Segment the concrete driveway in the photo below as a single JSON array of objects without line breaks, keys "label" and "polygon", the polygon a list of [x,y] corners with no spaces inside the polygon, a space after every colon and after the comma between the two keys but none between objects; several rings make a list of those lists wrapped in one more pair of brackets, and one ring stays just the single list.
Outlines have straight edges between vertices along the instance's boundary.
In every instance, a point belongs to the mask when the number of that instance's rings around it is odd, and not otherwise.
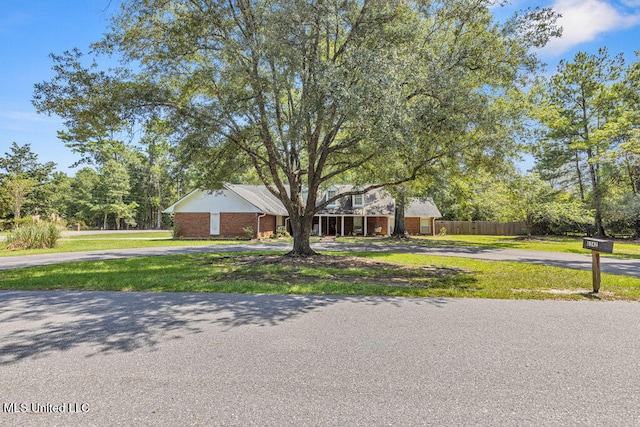
[{"label": "concrete driveway", "polygon": [[[591,253],[576,254],[509,249],[497,249],[476,247],[431,246],[415,245],[350,244],[327,242],[311,244],[316,251],[383,252],[414,253],[441,256],[450,256],[489,260],[522,262],[586,270],[591,270]],[[75,261],[102,260],[133,257],[214,252],[232,252],[270,250],[286,251],[291,249],[291,244],[271,243],[259,243],[255,244],[241,244],[196,246],[162,247],[81,252],[20,256],[0,257],[0,270]],[[629,259],[601,257],[602,272],[640,277],[640,259]]]},{"label": "concrete driveway", "polygon": [[583,425],[635,426],[640,424],[640,304],[621,302],[582,302],[259,295],[0,291],[0,425],[64,426],[179,426],[272,426],[419,425],[550,426]]}]

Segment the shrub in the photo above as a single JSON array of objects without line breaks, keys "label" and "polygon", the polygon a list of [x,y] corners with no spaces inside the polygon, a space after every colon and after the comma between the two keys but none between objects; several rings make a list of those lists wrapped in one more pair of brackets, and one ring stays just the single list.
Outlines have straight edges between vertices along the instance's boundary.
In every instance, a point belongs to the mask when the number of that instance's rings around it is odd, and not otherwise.
[{"label": "shrub", "polygon": [[0,231],[9,230],[12,228],[13,224],[13,219],[8,219],[6,220],[0,220]]},{"label": "shrub", "polygon": [[243,230],[246,235],[247,238],[249,239],[253,239],[254,237],[255,232],[253,227],[249,226],[248,227],[244,227]]},{"label": "shrub", "polygon": [[286,227],[284,226],[278,226],[276,230],[276,237],[289,237],[290,235],[286,229]]},{"label": "shrub", "polygon": [[176,224],[174,224],[172,228],[172,237],[174,240],[179,238],[182,237],[180,233],[181,229],[181,226]]},{"label": "shrub", "polygon": [[18,219],[14,219],[14,223],[13,224],[14,228],[21,227],[27,227],[32,226],[38,223],[39,221],[39,217],[35,218],[31,216],[26,216]]},{"label": "shrub", "polygon": [[51,248],[55,247],[57,242],[61,235],[60,228],[54,223],[43,222],[38,224],[17,227],[7,235],[7,244],[6,249],[38,249]]}]

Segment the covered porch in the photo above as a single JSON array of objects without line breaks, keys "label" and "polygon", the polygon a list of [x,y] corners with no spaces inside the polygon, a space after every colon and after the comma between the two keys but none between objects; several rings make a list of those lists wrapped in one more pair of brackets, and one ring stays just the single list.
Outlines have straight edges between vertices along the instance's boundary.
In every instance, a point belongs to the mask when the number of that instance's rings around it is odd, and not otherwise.
[{"label": "covered porch", "polygon": [[344,236],[372,236],[379,235],[386,236],[390,235],[393,224],[393,218],[385,216],[365,216],[343,215],[318,215],[314,217],[312,229],[313,233],[317,235]]}]

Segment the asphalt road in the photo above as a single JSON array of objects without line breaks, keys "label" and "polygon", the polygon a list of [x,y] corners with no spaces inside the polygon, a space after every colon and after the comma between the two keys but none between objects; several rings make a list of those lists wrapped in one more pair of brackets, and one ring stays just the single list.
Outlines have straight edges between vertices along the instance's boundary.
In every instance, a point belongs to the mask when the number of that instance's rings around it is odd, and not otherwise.
[{"label": "asphalt road", "polygon": [[[322,242],[311,245],[317,251],[344,251],[348,252],[369,251],[416,253],[432,255],[450,256],[489,260],[513,261],[586,270],[591,270],[591,253],[576,254],[510,249],[498,249],[478,247],[434,246],[413,245],[357,244],[350,245],[342,243]],[[99,260],[146,256],[211,252],[227,252],[269,250],[291,250],[291,244],[267,243],[247,244],[164,247],[112,250],[20,256],[0,257],[0,270],[75,261]],[[601,261],[602,272],[640,277],[640,259],[627,259],[607,257],[602,256]]]},{"label": "asphalt road", "polygon": [[[423,425],[548,426],[583,425],[638,426],[640,422],[640,304],[624,302],[583,302],[258,295],[2,291],[0,297],[0,425],[24,426],[135,426],[264,425],[268,426]],[[50,412],[61,405],[65,413]]]}]

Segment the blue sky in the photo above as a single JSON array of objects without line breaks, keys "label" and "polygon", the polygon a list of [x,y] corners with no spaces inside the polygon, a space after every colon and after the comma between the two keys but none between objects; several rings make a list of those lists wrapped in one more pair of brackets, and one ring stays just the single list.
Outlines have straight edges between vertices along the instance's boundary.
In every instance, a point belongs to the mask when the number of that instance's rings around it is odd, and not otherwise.
[{"label": "blue sky", "polygon": [[[20,145],[29,143],[41,162],[54,161],[60,170],[74,176],[75,170],[68,168],[79,158],[57,139],[56,130],[63,129],[59,119],[37,114],[31,103],[34,84],[52,78],[50,53],[59,53],[76,47],[86,52],[90,43],[100,39],[108,23],[108,16],[117,10],[120,0],[4,0],[0,17],[0,56],[3,60],[0,69],[0,156],[8,151],[13,140]],[[640,50],[640,0],[559,0],[543,1],[513,0],[508,10],[520,9],[531,6],[550,6],[563,14],[561,22],[565,30],[562,39],[556,40],[539,52],[539,57],[549,64],[548,71],[552,72],[560,58],[572,59],[577,51],[595,52],[599,47],[607,46],[612,54],[624,51],[627,61],[635,60],[634,50]]]}]

